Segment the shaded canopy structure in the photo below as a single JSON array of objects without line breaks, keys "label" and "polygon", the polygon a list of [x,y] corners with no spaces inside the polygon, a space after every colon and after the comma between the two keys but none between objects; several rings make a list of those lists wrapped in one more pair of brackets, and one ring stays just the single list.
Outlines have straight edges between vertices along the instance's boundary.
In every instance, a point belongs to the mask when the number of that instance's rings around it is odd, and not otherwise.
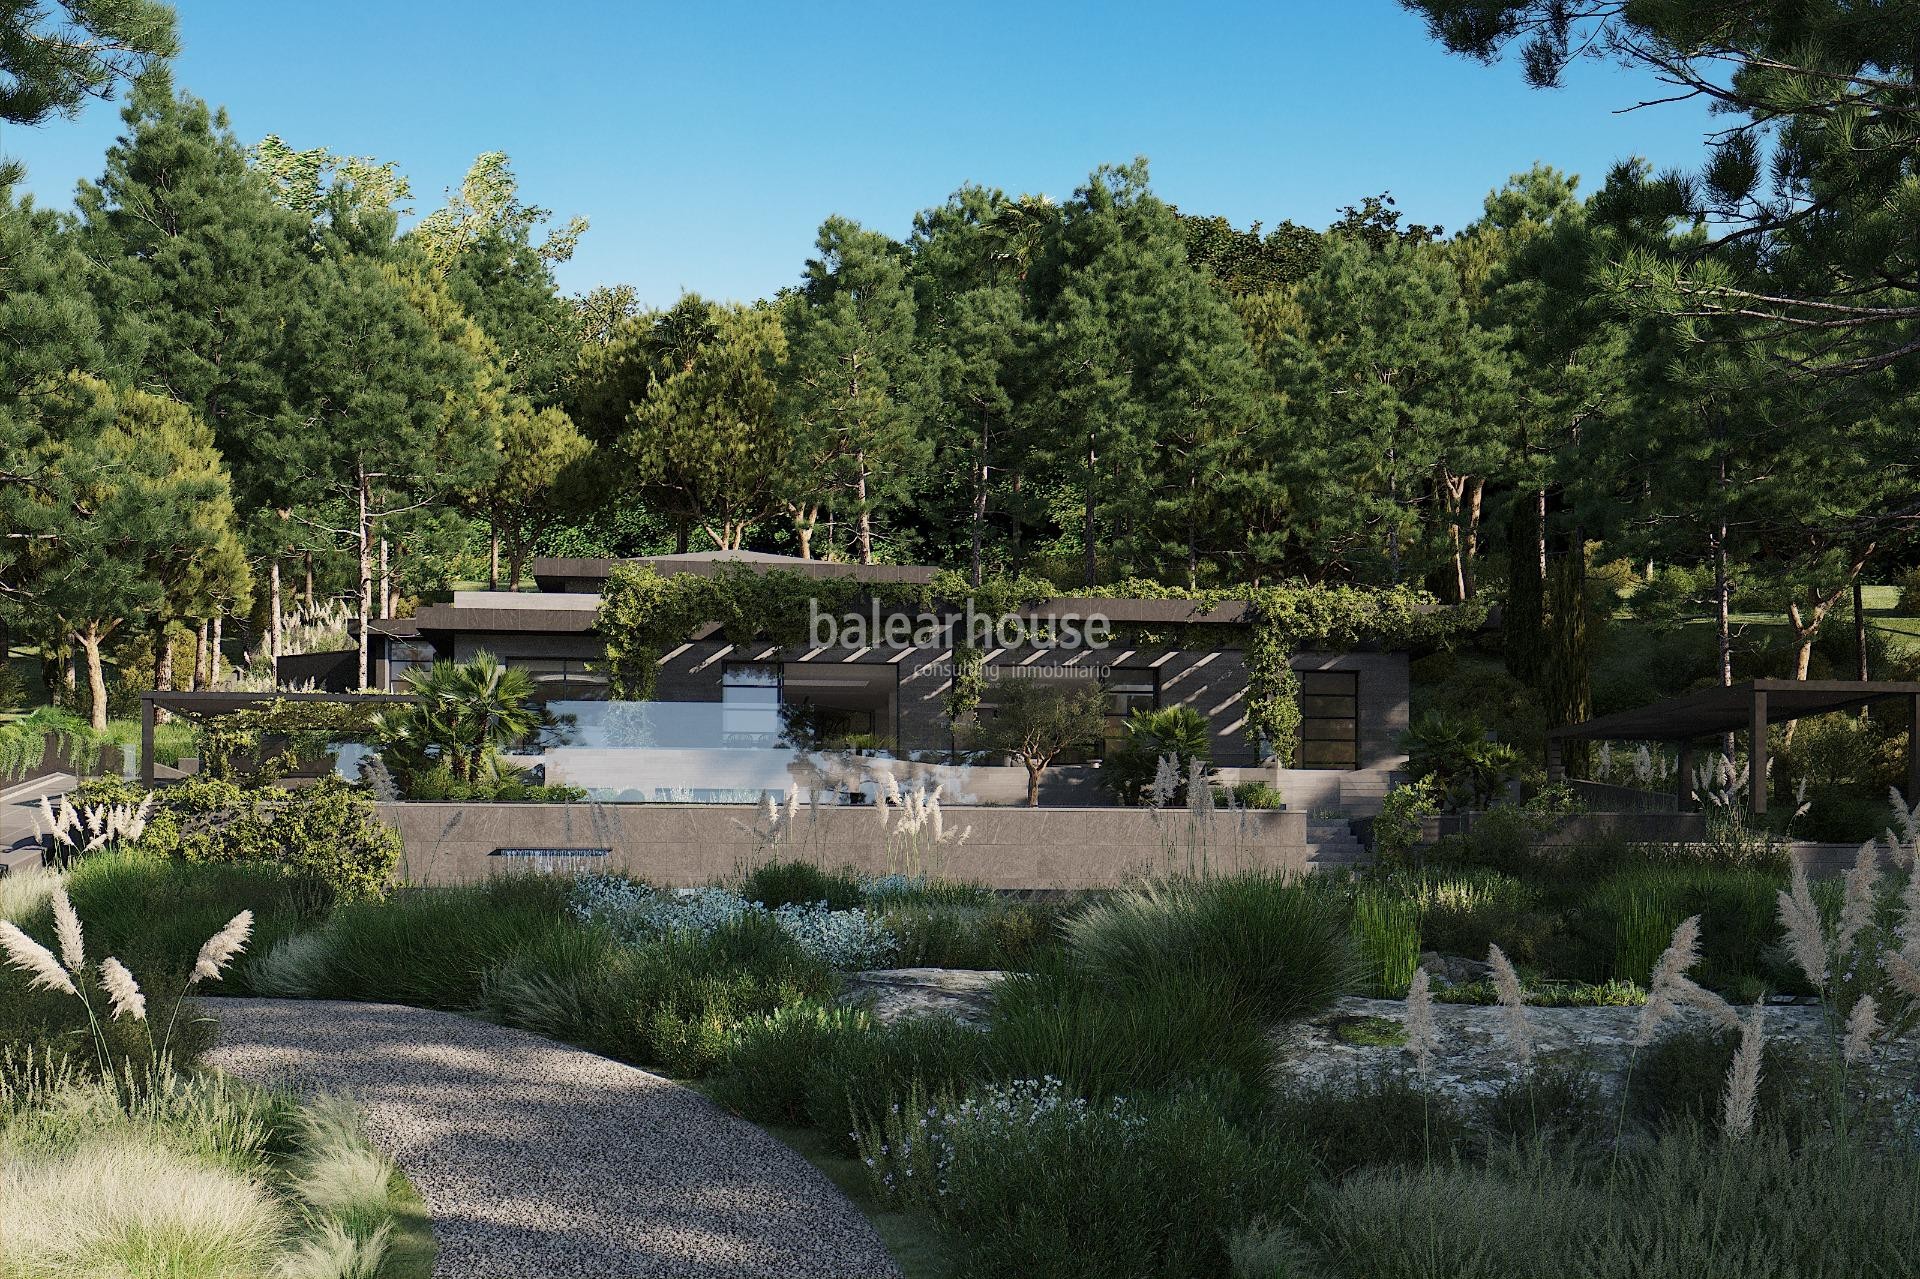
[{"label": "shaded canopy structure", "polygon": [[1681,809],[1690,806],[1693,745],[1701,738],[1745,731],[1749,736],[1748,788],[1753,813],[1764,814],[1767,808],[1767,725],[1904,698],[1908,708],[1907,796],[1920,796],[1920,683],[1894,681],[1755,679],[1723,687],[1714,687],[1552,730],[1547,739],[1548,780],[1564,779],[1563,744],[1568,740],[1665,742],[1679,747],[1678,789]]},{"label": "shaded canopy structure", "polygon": [[158,713],[163,710],[202,724],[229,714],[279,702],[322,702],[347,705],[373,703],[413,703],[419,699],[411,694],[310,692],[252,692],[201,690],[148,692],[141,694],[141,726],[139,769],[142,783],[150,787],[156,782],[155,731]]}]

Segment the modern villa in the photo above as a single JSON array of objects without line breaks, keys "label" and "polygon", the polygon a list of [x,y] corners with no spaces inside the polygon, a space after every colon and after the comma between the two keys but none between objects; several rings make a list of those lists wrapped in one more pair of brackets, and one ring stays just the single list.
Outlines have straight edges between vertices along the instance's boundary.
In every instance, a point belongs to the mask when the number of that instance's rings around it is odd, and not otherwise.
[{"label": "modern villa", "polygon": [[[598,799],[738,802],[787,788],[796,755],[850,753],[941,778],[954,799],[1011,803],[990,776],[1011,769],[955,768],[957,746],[943,703],[953,685],[954,649],[949,639],[886,633],[887,611],[872,603],[867,636],[881,641],[854,647],[822,627],[806,645],[734,644],[708,624],[662,655],[653,702],[608,701],[604,640],[594,630],[603,587],[619,560],[539,558],[533,566],[538,591],[455,591],[448,602],[423,604],[413,617],[380,619],[371,626],[372,685],[404,692],[406,675],[439,660],[466,660],[484,651],[531,675],[567,728],[536,760],[549,780],[583,786]],[[1262,764],[1246,730],[1245,605],[1233,601],[1203,611],[1187,600],[1059,597],[1023,609],[1021,619],[1081,642],[1037,644],[1024,639],[985,650],[980,714],[993,714],[996,688],[1013,679],[1098,680],[1109,695],[1109,743],[1132,710],[1185,704],[1201,712],[1211,728],[1213,761],[1232,778],[1281,780],[1290,806],[1339,807],[1357,815],[1376,809],[1391,770],[1405,761],[1397,742],[1409,719],[1408,653],[1375,648],[1295,654],[1303,718],[1299,756],[1285,770]],[[632,560],[661,574],[713,574],[725,566],[876,583],[927,583],[937,571],[925,566],[840,564],[749,552],[707,552]],[[1048,775],[1049,802],[1096,802],[1097,752],[1066,759]],[[344,692],[354,681],[351,653],[289,659],[282,674]]]}]

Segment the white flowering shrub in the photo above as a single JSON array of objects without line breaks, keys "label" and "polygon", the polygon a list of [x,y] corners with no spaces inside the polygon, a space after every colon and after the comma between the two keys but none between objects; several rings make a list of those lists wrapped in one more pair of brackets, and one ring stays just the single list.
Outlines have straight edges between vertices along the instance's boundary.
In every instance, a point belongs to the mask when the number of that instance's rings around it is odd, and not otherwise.
[{"label": "white flowering shrub", "polygon": [[878,1190],[894,1203],[947,1195],[955,1161],[968,1151],[1018,1150],[1041,1140],[1054,1141],[1097,1128],[1123,1142],[1145,1122],[1136,1105],[1121,1097],[1099,1107],[1068,1091],[1059,1078],[1049,1076],[984,1086],[958,1100],[930,1100],[917,1090],[891,1105],[880,1123],[857,1137],[862,1160]]},{"label": "white flowering shrub", "polygon": [[805,905],[786,905],[772,911],[729,890],[713,887],[666,893],[616,876],[583,876],[575,887],[573,909],[579,918],[603,925],[628,944],[643,944],[675,933],[708,936],[747,914],[769,915],[806,953],[837,969],[857,969],[883,965],[894,950],[897,942],[882,920],[863,909],[833,910],[824,902]]}]

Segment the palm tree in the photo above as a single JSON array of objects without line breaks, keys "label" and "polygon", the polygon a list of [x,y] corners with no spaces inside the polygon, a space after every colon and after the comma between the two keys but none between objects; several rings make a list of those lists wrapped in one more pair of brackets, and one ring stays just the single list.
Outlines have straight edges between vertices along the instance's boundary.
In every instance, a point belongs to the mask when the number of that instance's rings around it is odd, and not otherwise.
[{"label": "palm tree", "polygon": [[395,754],[421,760],[435,757],[446,763],[455,781],[471,783],[493,771],[495,753],[552,723],[549,714],[534,701],[535,686],[527,672],[507,667],[489,653],[481,652],[465,663],[442,661],[407,676],[409,690],[421,700],[382,719],[381,735]]}]

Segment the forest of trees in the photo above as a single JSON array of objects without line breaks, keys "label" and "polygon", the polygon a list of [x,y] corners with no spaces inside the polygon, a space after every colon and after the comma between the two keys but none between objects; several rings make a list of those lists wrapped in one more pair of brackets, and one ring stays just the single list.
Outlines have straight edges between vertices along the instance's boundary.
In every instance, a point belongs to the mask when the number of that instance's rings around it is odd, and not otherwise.
[{"label": "forest of trees", "polygon": [[[1470,225],[1442,230],[1361,192],[1325,226],[1238,227],[1155,196],[1145,160],[1099,168],[1064,200],[967,185],[918,215],[904,240],[831,216],[788,287],[748,305],[689,296],[649,310],[623,285],[563,296],[553,274],[588,228],[523,199],[505,154],[481,155],[458,190],[416,219],[415,194],[392,163],[236,134],[223,114],[171,82],[164,8],[126,0],[106,7],[84,61],[19,38],[0,118],[33,125],[120,85],[125,127],[68,214],[0,187],[0,611],[11,642],[39,645],[103,723],[109,668],[146,687],[206,682],[224,638],[276,638],[291,606],[333,596],[374,617],[455,582],[523,583],[531,556],[737,548],[1048,577],[1064,588],[1137,579],[1193,590],[1296,579],[1425,586],[1442,599],[1498,598],[1515,673],[1550,679],[1552,651],[1578,645],[1589,562],[1683,570],[1688,608],[1716,621],[1727,672],[1734,595],[1783,611],[1801,655],[1855,583],[1911,562],[1920,343],[1920,105],[1911,28],[1847,6],[1654,6],[1420,2],[1446,47],[1486,59],[1515,43],[1527,76],[1547,86],[1577,57],[1619,57],[1727,112],[1697,174],[1658,174],[1627,160],[1594,185],[1542,164],[1497,184]],[[1585,709],[1578,686],[1548,694],[1561,718]]]}]

